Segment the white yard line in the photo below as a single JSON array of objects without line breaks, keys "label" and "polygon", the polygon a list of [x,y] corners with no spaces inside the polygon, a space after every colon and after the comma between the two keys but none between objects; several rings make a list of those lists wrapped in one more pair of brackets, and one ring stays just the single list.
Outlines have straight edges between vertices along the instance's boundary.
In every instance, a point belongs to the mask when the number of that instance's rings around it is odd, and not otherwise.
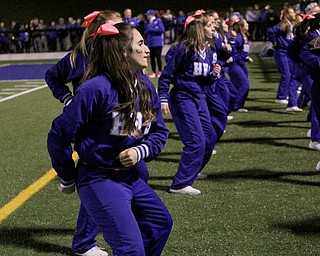
[{"label": "white yard line", "polygon": [[[38,83],[43,82],[44,79],[20,79],[16,80],[0,80],[0,84],[2,82],[7,82],[5,83],[12,82],[24,82],[29,83],[27,82],[32,83]],[[34,82],[31,82],[32,81]]]},{"label": "white yard line", "polygon": [[15,87],[23,87],[27,88],[34,87],[38,87],[39,86],[39,82],[35,82],[34,84],[27,84],[29,83],[23,84],[19,84],[13,86]]},{"label": "white yard line", "polygon": [[45,85],[40,86],[35,88],[33,88],[29,90],[24,91],[10,96],[0,99],[0,103],[5,101],[10,100],[17,97],[33,92],[47,87],[46,83]]},{"label": "white yard line", "polygon": [[0,95],[8,95],[15,94],[15,92],[1,92],[0,90]]},{"label": "white yard line", "polygon": [[30,88],[31,87],[20,88],[22,87],[18,88],[5,88],[1,90],[4,91],[24,91]]}]

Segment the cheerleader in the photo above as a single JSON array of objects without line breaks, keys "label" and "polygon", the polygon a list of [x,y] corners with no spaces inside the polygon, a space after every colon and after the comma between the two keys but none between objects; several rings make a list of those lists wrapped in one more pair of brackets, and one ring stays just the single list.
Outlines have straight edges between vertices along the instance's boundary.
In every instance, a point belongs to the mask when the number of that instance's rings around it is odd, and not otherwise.
[{"label": "cheerleader", "polygon": [[[215,81],[221,69],[220,66],[213,66],[213,55],[212,48],[214,44],[208,44],[207,42],[210,36],[212,39],[212,27],[205,32],[203,20],[198,20],[189,15],[185,24],[186,28],[181,36],[177,45],[169,52],[170,56],[161,76],[158,82],[158,90],[161,101],[161,105],[163,113],[171,113],[172,117],[181,140],[184,145],[178,168],[170,187],[170,192],[189,195],[199,195],[201,191],[192,187],[198,175],[210,159],[214,146],[212,142],[216,141],[216,134],[211,123],[204,87],[212,85]],[[170,84],[174,85],[169,94]]]},{"label": "cheerleader", "polygon": [[[137,74],[138,70],[146,67],[149,50],[139,32],[129,24],[108,22],[103,25],[92,35],[94,42],[88,67],[75,96],[64,109],[63,113],[54,120],[48,136],[48,149],[53,166],[61,181],[59,188],[63,193],[73,193],[77,184],[77,190],[81,201],[87,211],[101,231],[105,240],[112,249],[114,255],[160,255],[170,234],[172,223],[171,216],[159,197],[138,175],[135,164],[143,159],[151,159],[160,153],[168,137],[168,131],[162,118],[160,106],[156,92],[152,84],[144,84]],[[72,152],[72,143],[79,156],[77,167],[71,158]]]},{"label": "cheerleader", "polygon": [[[97,31],[100,26],[106,22],[106,20],[112,20],[117,22],[121,22],[121,14],[112,10],[104,10],[102,11],[96,11],[91,13],[84,18],[85,22],[85,29],[81,41],[71,53],[69,53],[64,57],[55,65],[46,72],[45,79],[54,97],[66,105],[68,105],[79,88],[80,82],[86,70],[90,55],[93,39],[91,35]],[[97,226],[88,215],[85,209],[81,203],[80,206],[76,231],[73,238],[72,247],[73,252],[79,255],[88,255],[85,253],[94,251],[103,255],[104,251],[97,247],[95,238],[99,231]],[[137,162],[137,171],[139,172],[139,176],[146,182],[148,182],[149,176],[149,172],[144,160]],[[140,77],[144,82],[149,83],[148,78],[140,71],[138,71]],[[67,85],[70,81],[72,85],[72,92]]]},{"label": "cheerleader", "polygon": [[245,107],[244,109],[245,102],[248,96],[250,85],[249,86],[248,71],[246,66],[246,62],[250,63],[254,62],[252,58],[248,56],[249,48],[248,35],[247,37],[248,28],[248,24],[246,20],[237,18],[230,22],[232,22],[230,27],[231,31],[229,34],[229,42],[232,47],[231,58],[227,60],[228,66],[228,72],[230,79],[232,83],[237,89],[238,95],[236,100],[234,106],[235,111],[240,112],[249,112]]},{"label": "cheerleader", "polygon": [[276,103],[283,104],[287,104],[287,112],[300,112],[303,110],[297,106],[297,90],[300,84],[299,82],[295,80],[292,74],[294,70],[294,63],[290,58],[288,52],[288,45],[293,41],[294,37],[293,32],[293,28],[296,17],[295,13],[293,8],[288,8],[283,11],[283,16],[280,24],[276,25],[268,30],[268,40],[272,43],[275,50],[274,53],[274,57],[278,70],[280,74],[280,80],[277,93],[276,99]]}]

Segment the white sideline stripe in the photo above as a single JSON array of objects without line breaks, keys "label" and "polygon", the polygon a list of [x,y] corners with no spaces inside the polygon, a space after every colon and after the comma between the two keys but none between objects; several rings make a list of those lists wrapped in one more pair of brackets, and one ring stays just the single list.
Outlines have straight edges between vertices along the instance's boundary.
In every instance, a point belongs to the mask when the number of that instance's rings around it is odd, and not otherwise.
[{"label": "white sideline stripe", "polygon": [[26,84],[31,85],[29,86],[36,85],[39,83],[36,81],[28,81],[30,82],[26,82]]},{"label": "white sideline stripe", "polygon": [[45,79],[18,79],[16,80],[12,79],[10,80],[0,80],[0,82],[8,83],[9,82],[26,82],[35,81],[32,83],[36,83],[36,82],[38,83],[44,80]]},{"label": "white sideline stripe", "polygon": [[24,84],[19,85],[19,84],[13,86],[16,87],[25,87],[26,88],[35,87],[39,86],[39,83],[31,84],[26,84],[28,83]]},{"label": "white sideline stripe", "polygon": [[0,99],[0,103],[14,98],[30,93],[36,91],[47,87],[46,83],[45,85],[40,86],[29,90],[18,93],[11,96],[6,97],[2,99]]},{"label": "white sideline stripe", "polygon": [[5,88],[1,90],[4,91],[14,91],[12,92],[19,91],[23,91],[30,88],[31,87],[20,88],[22,87],[18,88]]},{"label": "white sideline stripe", "polygon": [[1,92],[0,90],[0,95],[11,95],[16,93],[14,92]]}]

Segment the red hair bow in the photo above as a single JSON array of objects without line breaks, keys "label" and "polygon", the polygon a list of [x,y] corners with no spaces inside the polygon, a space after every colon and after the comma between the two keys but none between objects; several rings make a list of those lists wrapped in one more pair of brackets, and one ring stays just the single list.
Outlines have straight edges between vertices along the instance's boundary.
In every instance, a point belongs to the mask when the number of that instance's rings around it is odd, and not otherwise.
[{"label": "red hair bow", "polygon": [[91,13],[84,17],[84,19],[86,23],[85,22],[85,27],[88,27],[100,13],[99,11],[95,11]]},{"label": "red hair bow", "polygon": [[240,22],[240,18],[236,16],[234,16],[231,22],[233,24]]},{"label": "red hair bow", "polygon": [[192,16],[198,16],[203,14],[206,13],[202,8],[201,10],[197,10]]},{"label": "red hair bow", "polygon": [[192,16],[188,16],[185,22],[184,27],[187,28],[190,23],[196,19]]},{"label": "red hair bow", "polygon": [[314,15],[308,14],[302,14],[302,16],[303,20],[307,19],[308,20],[313,19],[316,17]]},{"label": "red hair bow", "polygon": [[89,36],[94,36],[94,39],[99,35],[105,36],[110,35],[119,34],[119,30],[113,25],[117,24],[117,22],[111,21],[107,21],[106,23],[100,26],[98,30],[94,33]]}]

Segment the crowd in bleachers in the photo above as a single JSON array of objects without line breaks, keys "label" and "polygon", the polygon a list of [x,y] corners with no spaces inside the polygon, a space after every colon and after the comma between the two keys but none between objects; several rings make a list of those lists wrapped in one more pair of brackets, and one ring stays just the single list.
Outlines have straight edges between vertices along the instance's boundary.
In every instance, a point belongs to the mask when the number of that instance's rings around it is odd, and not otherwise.
[{"label": "crowd in bleachers", "polygon": [[[82,34],[83,29],[82,25],[83,19],[70,17],[66,20],[61,16],[57,21],[53,20],[47,25],[43,19],[35,17],[27,24],[21,24],[17,21],[12,21],[10,25],[0,20],[0,53],[16,53],[68,51],[73,49],[80,39]],[[249,6],[244,14],[243,14],[231,7],[228,12],[220,13],[220,17],[227,19],[234,15],[246,18],[249,24],[249,37],[250,41],[267,41],[267,30],[279,22],[280,10],[275,10],[272,6],[255,4],[254,6]],[[172,43],[178,35],[182,33],[184,23],[188,14],[180,9],[176,15],[169,9],[157,11],[157,16],[162,19],[166,30],[165,37],[165,43],[168,44]],[[143,27],[146,21],[145,13],[140,13],[133,17],[136,20],[139,30],[143,35]],[[296,13],[300,13],[311,0],[300,0],[294,7]],[[125,12],[123,12],[123,18],[125,19]]]}]

